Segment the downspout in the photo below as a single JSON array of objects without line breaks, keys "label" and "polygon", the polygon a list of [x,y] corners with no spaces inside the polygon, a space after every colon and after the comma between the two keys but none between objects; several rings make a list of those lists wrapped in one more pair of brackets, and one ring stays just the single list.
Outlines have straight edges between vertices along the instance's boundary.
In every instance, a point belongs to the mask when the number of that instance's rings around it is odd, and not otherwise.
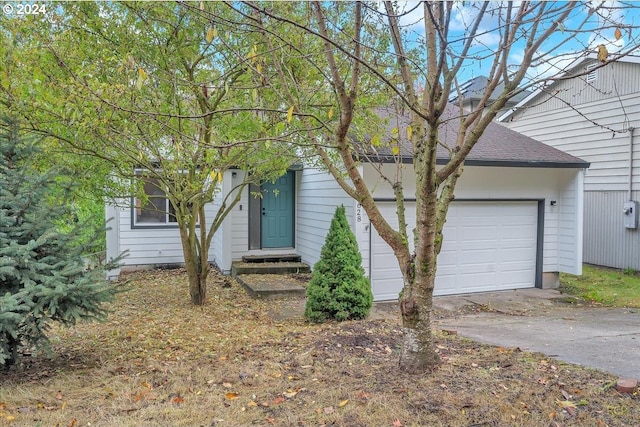
[{"label": "downspout", "polygon": [[633,147],[634,139],[634,127],[628,127],[629,135],[629,146],[628,169],[628,200],[632,202],[632,197],[633,175],[633,157],[634,151]]}]

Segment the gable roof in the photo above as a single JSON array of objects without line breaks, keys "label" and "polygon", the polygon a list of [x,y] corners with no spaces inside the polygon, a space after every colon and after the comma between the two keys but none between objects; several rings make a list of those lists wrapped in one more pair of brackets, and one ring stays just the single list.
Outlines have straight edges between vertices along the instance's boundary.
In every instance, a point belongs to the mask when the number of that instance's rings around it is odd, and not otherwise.
[{"label": "gable roof", "polygon": [[[553,168],[588,168],[590,163],[510,129],[500,124],[491,122],[486,129],[465,160],[465,165],[474,166],[536,167]],[[453,149],[456,145],[460,115],[460,109],[449,104],[441,116],[442,124],[439,130],[439,136],[441,143],[437,148],[437,164],[446,164],[450,158],[448,148]],[[398,128],[397,132],[400,148],[400,156],[403,163],[413,163],[412,146],[408,140],[406,130],[410,121],[408,114],[398,114],[390,108],[378,109],[379,116],[388,119],[387,135],[396,134],[391,129]],[[380,148],[376,148],[369,145],[360,147],[360,151],[369,161],[396,162],[390,143]]]},{"label": "gable roof", "polygon": [[[576,59],[571,63],[562,71],[550,79],[550,83],[542,86],[538,88],[523,99],[495,120],[499,122],[503,122],[510,118],[517,110],[526,105],[551,86],[556,83],[557,79],[560,79],[570,74],[577,68],[586,62],[589,61],[597,60],[597,54],[589,54],[584,56],[583,56]],[[640,64],[640,56],[627,55],[608,62],[623,62]]]}]

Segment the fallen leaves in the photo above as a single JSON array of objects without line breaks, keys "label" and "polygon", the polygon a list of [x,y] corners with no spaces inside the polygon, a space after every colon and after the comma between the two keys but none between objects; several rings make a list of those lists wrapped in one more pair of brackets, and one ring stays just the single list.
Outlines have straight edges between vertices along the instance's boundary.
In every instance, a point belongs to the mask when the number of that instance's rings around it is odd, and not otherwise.
[{"label": "fallen leaves", "polygon": [[[112,307],[114,314],[105,324],[81,324],[71,329],[55,329],[51,335],[57,338],[56,353],[82,355],[83,369],[75,371],[69,363],[37,362],[36,369],[49,372],[45,381],[27,380],[17,375],[2,383],[3,393],[0,405],[0,425],[57,425],[69,427],[74,417],[79,425],[102,424],[98,416],[109,411],[114,425],[137,425],[144,419],[147,425],[166,425],[174,419],[189,425],[363,425],[395,427],[409,425],[471,425],[471,418],[481,416],[487,425],[604,425],[596,418],[602,418],[609,425],[634,425],[640,419],[636,395],[618,395],[610,376],[514,349],[484,346],[452,335],[437,334],[434,343],[441,355],[446,354],[451,361],[429,376],[407,376],[397,371],[397,356],[402,327],[393,322],[369,320],[310,326],[297,319],[276,322],[265,315],[275,302],[250,300],[235,284],[226,288],[215,274],[211,278],[208,304],[196,310],[184,302],[186,277],[179,271],[164,270],[136,275],[134,290]],[[22,399],[19,389],[27,384],[31,395]]]},{"label": "fallen leaves", "polygon": [[290,389],[283,393],[283,396],[289,399],[293,398],[294,397],[298,394],[298,390],[293,390]]}]

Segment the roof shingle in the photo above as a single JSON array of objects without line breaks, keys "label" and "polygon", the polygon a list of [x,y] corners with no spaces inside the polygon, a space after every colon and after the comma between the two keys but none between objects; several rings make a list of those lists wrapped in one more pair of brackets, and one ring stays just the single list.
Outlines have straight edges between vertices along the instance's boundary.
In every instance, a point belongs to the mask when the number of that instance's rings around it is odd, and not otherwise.
[{"label": "roof shingle", "polygon": [[[588,168],[590,163],[496,123],[492,122],[488,126],[467,157],[465,165],[490,166],[531,167]],[[439,136],[441,144],[437,147],[437,164],[445,164],[450,158],[449,151],[443,145],[451,149],[455,148],[458,135],[460,116],[459,108],[449,104],[441,116],[442,125],[439,130]],[[388,119],[387,132],[391,136],[391,129],[398,127],[397,136],[400,142],[400,155],[404,163],[411,163],[413,159],[413,149],[407,138],[406,129],[410,121],[408,114],[398,114],[390,108],[378,109],[378,114],[383,118]],[[392,145],[387,144],[380,148],[364,147],[361,152],[372,161],[393,162]]]}]

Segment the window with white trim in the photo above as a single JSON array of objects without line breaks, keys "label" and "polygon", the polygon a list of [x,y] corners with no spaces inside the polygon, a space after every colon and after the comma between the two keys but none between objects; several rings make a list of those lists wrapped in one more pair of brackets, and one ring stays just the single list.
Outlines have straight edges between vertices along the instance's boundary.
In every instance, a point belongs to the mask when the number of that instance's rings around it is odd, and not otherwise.
[{"label": "window with white trim", "polygon": [[145,200],[138,198],[134,199],[133,215],[134,225],[147,226],[172,225],[176,225],[177,221],[175,214],[175,209],[170,202],[162,185],[157,179],[141,175],[139,179],[143,180],[143,188],[145,195]]}]

